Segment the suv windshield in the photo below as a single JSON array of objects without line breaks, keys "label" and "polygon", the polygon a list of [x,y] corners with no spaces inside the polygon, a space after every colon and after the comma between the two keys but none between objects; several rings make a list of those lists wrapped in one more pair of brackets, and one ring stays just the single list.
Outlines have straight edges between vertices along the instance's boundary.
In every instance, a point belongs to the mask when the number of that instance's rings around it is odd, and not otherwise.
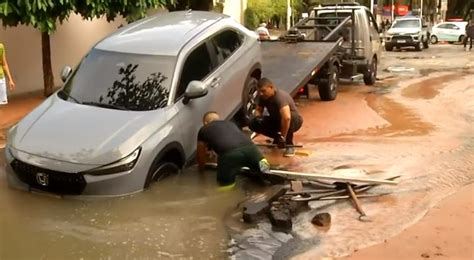
[{"label": "suv windshield", "polygon": [[165,107],[168,101],[171,84],[171,79],[175,66],[176,58],[172,56],[161,56],[136,54],[113,52],[96,49],[93,49],[84,59],[67,82],[62,91],[58,92],[58,96],[65,100],[71,99],[74,102],[82,104],[95,106],[112,109],[142,111],[153,110]]},{"label": "suv windshield", "polygon": [[396,20],[392,27],[393,28],[419,28],[420,26],[420,21],[415,19],[411,20]]}]

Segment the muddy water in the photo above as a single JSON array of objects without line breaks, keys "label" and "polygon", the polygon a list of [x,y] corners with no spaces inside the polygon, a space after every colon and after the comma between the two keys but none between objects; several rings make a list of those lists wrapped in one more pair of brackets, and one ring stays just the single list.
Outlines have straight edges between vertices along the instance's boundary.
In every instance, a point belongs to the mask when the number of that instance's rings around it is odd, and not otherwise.
[{"label": "muddy water", "polygon": [[[390,175],[402,175],[400,184],[395,187],[381,187],[371,192],[391,192],[391,195],[362,201],[362,206],[372,221],[367,223],[357,221],[358,213],[349,202],[316,202],[311,205],[313,210],[302,214],[296,218],[295,236],[303,240],[318,238],[322,242],[317,246],[308,245],[288,255],[296,255],[295,259],[313,259],[323,256],[344,256],[352,251],[378,243],[395,235],[416,222],[434,205],[443,198],[454,192],[460,187],[474,181],[474,79],[473,74],[458,73],[439,76],[431,75],[433,80],[426,78],[409,80],[398,85],[387,95],[366,95],[367,104],[389,123],[374,129],[355,131],[341,139],[336,136],[327,138],[327,142],[314,144],[320,150],[325,150],[316,158],[308,158],[305,164],[306,169],[322,167],[336,167],[344,162],[353,167],[385,172]],[[315,229],[309,222],[316,212],[330,212],[333,222],[330,229],[326,232]],[[359,137],[370,137],[371,142]]]},{"label": "muddy water", "polygon": [[169,178],[142,193],[127,197],[103,199],[85,199],[59,198],[28,193],[7,188],[4,172],[0,176],[0,205],[2,205],[0,233],[0,259],[149,259],[166,258],[189,259],[221,259],[225,257],[225,251],[228,239],[223,220],[227,210],[237,204],[244,196],[247,183],[244,178],[241,183],[241,187],[229,192],[220,192],[216,190],[215,172],[207,172],[202,175],[190,170],[180,175]]},{"label": "muddy water", "polygon": [[[359,214],[349,201],[338,201],[310,202],[311,210],[301,213],[293,219],[292,239],[283,244],[276,252],[257,245],[252,246],[237,255],[256,256],[249,259],[266,259],[270,254],[278,255],[278,259],[320,259],[324,257],[340,257],[390,238],[421,219],[432,206],[462,186],[474,182],[474,70],[469,74],[462,72],[456,74],[439,72],[428,77],[409,79],[398,82],[391,80],[373,88],[354,86],[341,92],[336,102],[299,102],[306,126],[296,135],[295,140],[305,144],[305,148],[312,151],[311,156],[288,159],[277,158],[273,153],[268,153],[271,162],[277,162],[284,167],[304,172],[324,169],[328,170],[344,167],[363,169],[369,172],[389,176],[402,175],[398,186],[380,186],[369,193],[391,193],[382,197],[361,199],[363,208],[371,222],[358,222]],[[251,240],[268,245],[275,244],[275,232],[262,227],[247,230],[248,237],[243,244],[248,245]],[[310,223],[314,215],[323,212],[331,213],[331,227],[326,230],[318,229]]]}]

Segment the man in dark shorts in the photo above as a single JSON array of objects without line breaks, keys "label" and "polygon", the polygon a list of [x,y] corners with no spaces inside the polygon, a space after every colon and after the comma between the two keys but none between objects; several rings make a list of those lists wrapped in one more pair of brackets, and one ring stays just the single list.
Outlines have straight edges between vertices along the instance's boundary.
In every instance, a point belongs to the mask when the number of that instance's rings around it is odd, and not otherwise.
[{"label": "man in dark shorts", "polygon": [[203,126],[198,133],[197,156],[198,166],[200,171],[204,170],[206,161],[206,154],[208,149],[212,150],[218,155],[217,168],[217,180],[220,186],[231,188],[235,185],[235,179],[242,167],[247,167],[254,172],[263,173],[270,169],[270,165],[256,145],[252,142],[250,138],[246,135],[232,122],[219,119],[218,113],[212,111],[206,113],[203,118]]},{"label": "man in dark shorts", "polygon": [[[293,133],[301,128],[303,120],[298,112],[294,101],[290,95],[282,90],[277,89],[270,80],[266,78],[262,78],[259,82],[257,87],[259,92],[259,97],[254,117],[249,124],[249,128],[253,131],[264,135],[273,138],[273,143],[277,145],[280,148],[285,148],[284,156],[288,157],[295,155],[294,148],[290,146],[293,145]],[[263,115],[264,108],[268,111],[269,115]]]}]

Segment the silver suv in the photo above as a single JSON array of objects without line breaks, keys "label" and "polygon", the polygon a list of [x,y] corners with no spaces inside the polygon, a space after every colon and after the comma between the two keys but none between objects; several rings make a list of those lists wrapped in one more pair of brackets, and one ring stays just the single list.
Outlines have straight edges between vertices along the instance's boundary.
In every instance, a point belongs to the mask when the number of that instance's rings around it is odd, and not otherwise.
[{"label": "silver suv", "polygon": [[192,159],[196,149],[197,133],[202,124],[201,118],[206,111],[213,110],[228,118],[243,112],[242,104],[248,102],[248,93],[261,75],[261,53],[257,36],[227,16],[218,13],[189,11],[161,14],[138,21],[123,28],[101,41],[87,54],[74,71],[67,67],[62,72],[64,87],[47,99],[9,131],[6,151],[8,180],[12,186],[61,194],[81,195],[122,195],[140,191],[169,173],[177,172]]},{"label": "silver suv", "polygon": [[417,17],[409,17],[405,18],[397,18],[392,25],[390,29],[386,32],[385,43],[385,49],[388,51],[392,51],[394,47],[399,49],[402,47],[414,47],[416,51],[420,51],[424,48],[428,48],[430,36],[426,25],[424,25],[422,19]]}]

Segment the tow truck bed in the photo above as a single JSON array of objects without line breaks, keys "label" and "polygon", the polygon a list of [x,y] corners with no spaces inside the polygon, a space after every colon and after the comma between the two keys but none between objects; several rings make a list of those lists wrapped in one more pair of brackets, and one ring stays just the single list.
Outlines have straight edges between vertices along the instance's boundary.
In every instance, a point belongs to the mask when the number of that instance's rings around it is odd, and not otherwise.
[{"label": "tow truck bed", "polygon": [[286,91],[294,95],[300,87],[304,86],[312,77],[327,61],[337,51],[340,40],[334,42],[320,41],[289,43],[282,41],[262,41],[263,69],[263,76],[269,78],[277,87]]}]

